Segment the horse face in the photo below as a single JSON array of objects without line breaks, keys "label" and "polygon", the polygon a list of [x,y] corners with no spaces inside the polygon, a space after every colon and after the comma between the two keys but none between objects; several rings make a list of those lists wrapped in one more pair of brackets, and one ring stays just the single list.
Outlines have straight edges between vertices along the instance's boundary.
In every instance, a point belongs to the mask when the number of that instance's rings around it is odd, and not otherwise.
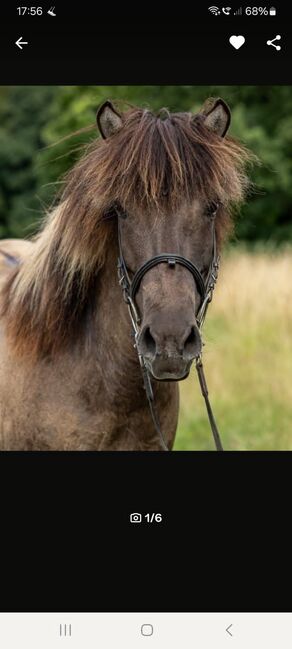
[{"label": "horse face", "polygon": [[[193,274],[185,267],[175,263],[174,267],[161,262],[144,275],[135,298],[141,320],[138,342],[139,352],[143,355],[148,369],[157,380],[180,380],[187,376],[194,358],[199,355],[202,343],[196,320],[196,315],[200,306],[201,298]],[[213,223],[210,217],[210,206],[205,197],[198,196],[188,202],[184,200],[176,202],[176,208],[165,211],[148,205],[147,209],[137,206],[135,210],[122,205],[128,217],[119,219],[121,241],[124,258],[131,278],[141,265],[156,255],[163,253],[174,253],[192,261],[205,279],[212,261],[213,245]],[[116,135],[122,134],[126,147],[132,136],[131,127],[123,115],[117,112],[109,101],[98,110],[97,121],[102,137],[113,142]],[[230,123],[230,111],[222,100],[218,99],[206,108],[202,116],[206,126],[220,137],[224,137]],[[132,150],[131,165],[135,165],[135,157],[140,160],[138,148],[141,140],[137,139]],[[157,148],[157,141],[151,140],[154,152]]]},{"label": "horse face", "polygon": [[[201,302],[201,297],[193,275],[186,267],[177,264],[173,267],[164,262],[153,267],[144,275],[135,298],[141,319],[141,326],[138,341],[139,350],[154,378],[162,380],[180,380],[188,375],[193,359],[201,352],[201,339],[196,320],[196,316]],[[126,219],[120,219],[119,224],[122,248],[130,278],[140,266],[153,257],[162,253],[173,253],[183,256],[195,264],[205,279],[212,261],[213,245],[213,225],[209,207],[196,200],[190,205],[183,203],[174,213],[162,216],[154,210],[147,214],[129,213]]]}]

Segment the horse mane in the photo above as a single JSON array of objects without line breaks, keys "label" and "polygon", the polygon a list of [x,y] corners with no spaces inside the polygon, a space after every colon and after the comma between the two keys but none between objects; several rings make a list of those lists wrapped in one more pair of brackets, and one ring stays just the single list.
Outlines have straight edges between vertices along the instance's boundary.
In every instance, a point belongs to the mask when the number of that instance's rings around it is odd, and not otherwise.
[{"label": "horse mane", "polygon": [[42,229],[36,238],[33,252],[22,264],[12,271],[2,290],[2,313],[11,347],[20,355],[27,354],[32,358],[52,356],[77,339],[81,328],[88,321],[97,292],[98,279],[113,240],[113,219],[108,218],[116,201],[126,209],[143,211],[155,207],[157,211],[166,213],[175,210],[183,196],[187,202],[199,197],[207,203],[216,198],[223,205],[216,223],[218,241],[223,241],[231,225],[230,208],[243,200],[248,184],[245,168],[252,155],[246,148],[230,137],[222,138],[205,127],[203,114],[161,112],[157,116],[147,109],[131,108],[123,116],[124,122],[120,131],[107,140],[96,139],[87,147],[83,156],[66,176],[58,205],[46,215]]}]

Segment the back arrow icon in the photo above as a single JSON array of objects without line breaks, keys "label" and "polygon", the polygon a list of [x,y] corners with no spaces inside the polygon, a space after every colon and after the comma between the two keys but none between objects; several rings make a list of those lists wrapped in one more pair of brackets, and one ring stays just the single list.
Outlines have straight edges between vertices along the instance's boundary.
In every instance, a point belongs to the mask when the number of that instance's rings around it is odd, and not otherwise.
[{"label": "back arrow icon", "polygon": [[15,44],[21,49],[23,49],[22,46],[23,45],[25,45],[29,43],[27,42],[22,40],[23,38],[24,37],[20,37],[16,42]]},{"label": "back arrow icon", "polygon": [[233,635],[230,630],[233,625],[234,624],[230,624],[226,629],[226,631],[232,638],[233,636]]}]

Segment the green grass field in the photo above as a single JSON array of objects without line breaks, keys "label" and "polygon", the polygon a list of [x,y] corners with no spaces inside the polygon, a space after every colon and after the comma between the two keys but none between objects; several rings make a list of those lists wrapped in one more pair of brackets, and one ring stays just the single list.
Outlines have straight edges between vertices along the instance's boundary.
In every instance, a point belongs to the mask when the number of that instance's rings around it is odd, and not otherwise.
[{"label": "green grass field", "polygon": [[[292,450],[292,249],[287,249],[276,252],[250,252],[235,250],[223,256],[219,279],[212,304],[210,305],[204,329],[204,363],[211,401],[225,450]],[[180,384],[180,413],[175,450],[213,450],[214,446],[203,399],[201,395],[195,368],[193,368],[190,377]]]}]

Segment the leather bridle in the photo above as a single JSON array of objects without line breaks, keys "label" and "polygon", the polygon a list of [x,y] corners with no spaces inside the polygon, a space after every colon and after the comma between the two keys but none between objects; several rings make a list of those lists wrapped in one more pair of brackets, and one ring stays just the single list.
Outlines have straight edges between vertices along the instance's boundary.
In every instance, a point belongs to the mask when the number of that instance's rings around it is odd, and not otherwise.
[{"label": "leather bridle", "polygon": [[[118,224],[118,243],[119,247],[118,270],[119,283],[122,289],[124,299],[128,306],[129,313],[133,328],[135,341],[134,346],[137,351],[142,373],[145,389],[154,427],[158,435],[163,449],[169,451],[165,438],[161,429],[155,406],[154,398],[150,375],[143,356],[139,351],[138,342],[141,320],[135,299],[143,278],[149,270],[162,263],[167,263],[169,267],[174,269],[177,264],[185,267],[192,274],[201,299],[199,308],[196,316],[196,320],[199,330],[202,328],[208,307],[211,301],[218,275],[219,263],[219,256],[217,250],[215,223],[215,215],[220,204],[216,204],[210,216],[212,231],[212,258],[206,280],[204,280],[200,270],[188,259],[183,256],[172,253],[162,253],[153,257],[144,263],[134,274],[131,280],[125,261],[122,248],[120,220],[126,218],[127,214],[121,210],[119,206],[115,206]],[[217,451],[223,451],[220,436],[209,401],[208,392],[202,361],[202,353],[200,353],[195,360],[201,391],[204,398],[210,425]]]}]

